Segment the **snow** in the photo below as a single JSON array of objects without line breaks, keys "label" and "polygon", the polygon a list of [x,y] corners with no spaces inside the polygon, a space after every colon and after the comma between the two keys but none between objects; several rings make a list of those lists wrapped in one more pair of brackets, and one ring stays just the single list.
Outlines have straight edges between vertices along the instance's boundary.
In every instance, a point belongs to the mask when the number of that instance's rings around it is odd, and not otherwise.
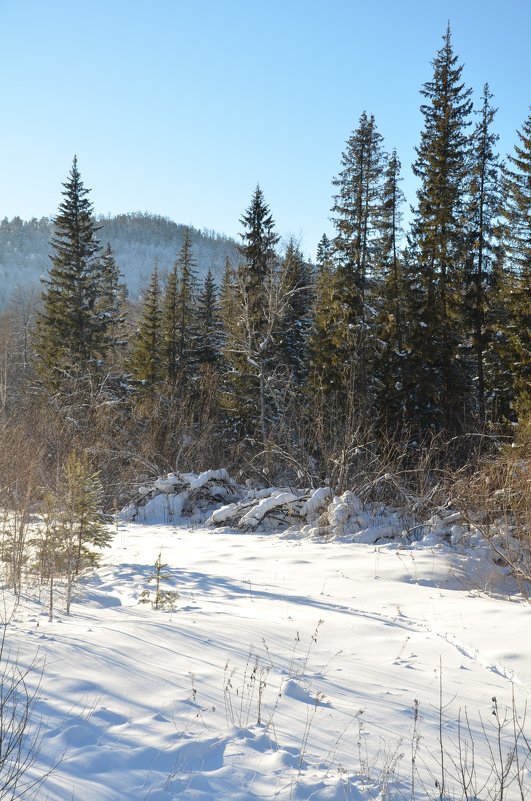
[{"label": "snow", "polygon": [[[493,697],[501,710],[523,710],[531,689],[531,609],[485,549],[457,537],[455,546],[448,542],[444,519],[432,520],[419,541],[359,541],[399,525],[392,517],[366,510],[352,494],[333,499],[328,510],[329,524],[346,536],[323,540],[299,530],[258,532],[193,525],[180,518],[178,494],[169,489],[150,499],[153,520],[170,514],[170,498],[177,525],[118,522],[111,548],[104,551],[101,566],[82,580],[70,617],[58,612],[53,623],[47,621],[45,589],[26,594],[7,629],[8,648],[22,667],[37,657],[44,668],[29,673],[29,686],[37,691],[37,714],[42,718],[43,740],[34,774],[60,760],[38,796],[49,801],[251,801],[309,799],[316,801],[397,801],[411,796],[412,743],[418,747],[416,799],[437,798],[439,725],[447,748],[455,755],[459,735],[457,719],[466,712],[474,740],[477,775],[487,780],[489,755],[484,732],[494,735]],[[150,581],[159,552],[165,566],[164,588],[179,591],[173,610],[158,611],[139,602]],[[298,496],[276,490],[250,505],[253,525],[258,511]],[[330,497],[323,489],[306,501],[313,515]],[[506,790],[505,801],[520,798],[515,783]],[[526,767],[521,774],[531,789],[531,774]],[[455,516],[449,523],[463,533]],[[511,722],[502,736],[511,736]]]},{"label": "snow", "polygon": [[311,494],[310,498],[306,501],[302,510],[302,514],[306,516],[312,521],[317,515],[323,508],[331,496],[331,489],[328,487],[319,487]]}]

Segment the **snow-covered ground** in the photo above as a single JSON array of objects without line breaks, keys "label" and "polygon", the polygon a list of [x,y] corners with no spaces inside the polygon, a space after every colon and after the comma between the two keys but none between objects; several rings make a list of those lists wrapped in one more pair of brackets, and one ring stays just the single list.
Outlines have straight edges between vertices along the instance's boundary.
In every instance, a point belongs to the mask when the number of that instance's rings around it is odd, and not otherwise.
[{"label": "snow-covered ground", "polygon": [[[488,737],[496,759],[494,697],[502,719],[508,713],[504,750],[514,738],[512,709],[522,714],[531,689],[531,606],[523,599],[503,593],[503,581],[481,550],[455,549],[444,543],[372,544],[307,539],[290,534],[121,523],[117,527],[112,547],[104,552],[101,567],[83,580],[69,618],[59,611],[51,624],[43,605],[27,595],[8,628],[8,645],[22,667],[36,657],[44,667],[29,674],[30,684],[41,683],[36,710],[42,718],[44,735],[35,773],[60,760],[37,797],[51,801],[227,801],[278,799],[337,800],[437,798],[441,795],[441,752],[445,771],[444,797],[452,797],[458,763],[474,764],[478,787],[469,789],[469,798],[488,799],[489,763]],[[155,591],[151,577],[160,551],[167,576],[164,586],[179,593],[172,607],[158,610],[139,602],[144,590]],[[531,790],[531,764],[520,772],[522,786]],[[522,798],[516,781],[503,798]],[[519,720],[530,738],[531,720]],[[475,747],[473,759],[467,741]]]}]

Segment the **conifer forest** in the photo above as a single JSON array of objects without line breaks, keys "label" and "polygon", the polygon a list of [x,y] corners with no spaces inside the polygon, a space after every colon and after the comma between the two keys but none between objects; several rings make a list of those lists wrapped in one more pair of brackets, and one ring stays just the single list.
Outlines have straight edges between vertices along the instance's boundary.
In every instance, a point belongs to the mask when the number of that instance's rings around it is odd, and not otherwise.
[{"label": "conifer forest", "polygon": [[[140,479],[173,470],[196,471],[225,467],[240,479],[298,487],[328,485],[337,493],[353,487],[399,506],[412,490],[428,499],[441,492],[468,497],[468,504],[494,497],[529,515],[531,240],[531,115],[523,119],[511,153],[503,158],[497,147],[495,99],[486,83],[474,105],[448,28],[432,61],[432,75],[420,90],[423,125],[413,165],[403,165],[395,149],[389,152],[370,109],[353,111],[359,116],[339,158],[329,200],[334,236],[322,235],[314,261],[305,258],[296,239],[280,245],[274,214],[260,185],[243,201],[237,256],[227,258],[222,275],[209,270],[199,278],[192,239],[187,232],[172,264],[146,264],[150,277],[138,301],[130,297],[112,247],[102,240],[80,152],[63,182],[62,201],[54,218],[49,267],[38,299],[18,293],[0,315],[0,482],[1,506],[23,511],[38,498],[43,508],[77,470],[92,487],[97,477],[107,511],[120,507]],[[405,198],[401,186],[403,170],[412,170],[417,182],[416,197]]]}]

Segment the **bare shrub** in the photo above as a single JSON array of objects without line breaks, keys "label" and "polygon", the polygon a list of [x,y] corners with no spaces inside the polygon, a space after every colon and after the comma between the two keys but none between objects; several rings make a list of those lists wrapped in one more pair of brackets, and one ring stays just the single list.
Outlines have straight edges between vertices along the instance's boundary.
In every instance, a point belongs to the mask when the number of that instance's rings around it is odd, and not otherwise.
[{"label": "bare shrub", "polygon": [[[4,801],[34,797],[53,768],[47,772],[37,774],[32,770],[39,755],[43,733],[40,722],[36,715],[36,705],[38,698],[43,666],[35,659],[27,668],[18,664],[16,656],[8,651],[6,640],[7,623],[3,622],[0,638],[0,798]],[[37,682],[31,687],[30,677],[37,676]]]}]

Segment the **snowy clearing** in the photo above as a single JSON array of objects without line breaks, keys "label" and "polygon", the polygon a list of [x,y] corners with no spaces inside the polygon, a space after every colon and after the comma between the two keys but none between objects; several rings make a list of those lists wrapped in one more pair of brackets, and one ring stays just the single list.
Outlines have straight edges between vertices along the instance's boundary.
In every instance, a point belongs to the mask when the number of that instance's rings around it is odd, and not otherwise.
[{"label": "snowy clearing", "polygon": [[[301,538],[292,533],[243,533],[239,530],[120,524],[98,570],[84,579],[70,617],[59,613],[51,624],[38,598],[25,597],[8,630],[8,645],[22,666],[36,657],[44,663],[37,709],[42,718],[44,736],[35,774],[61,759],[38,796],[53,801],[192,801],[260,799],[411,799],[412,756],[416,757],[415,798],[438,798],[440,731],[449,769],[459,739],[458,718],[468,714],[478,791],[489,777],[487,736],[495,736],[493,697],[502,713],[509,708],[509,723],[502,735],[511,741],[513,694],[517,712],[522,714],[531,688],[531,607],[527,602],[505,593],[505,579],[480,549],[464,551],[440,542],[380,545]],[[144,592],[154,593],[154,564],[161,551],[166,587],[179,594],[163,611],[138,602]],[[525,786],[531,789],[531,774],[527,765],[521,772]],[[504,798],[521,798],[513,781]],[[34,670],[29,678],[36,686],[40,673]],[[450,777],[444,793],[452,797]],[[522,721],[529,738],[531,723]]]}]

